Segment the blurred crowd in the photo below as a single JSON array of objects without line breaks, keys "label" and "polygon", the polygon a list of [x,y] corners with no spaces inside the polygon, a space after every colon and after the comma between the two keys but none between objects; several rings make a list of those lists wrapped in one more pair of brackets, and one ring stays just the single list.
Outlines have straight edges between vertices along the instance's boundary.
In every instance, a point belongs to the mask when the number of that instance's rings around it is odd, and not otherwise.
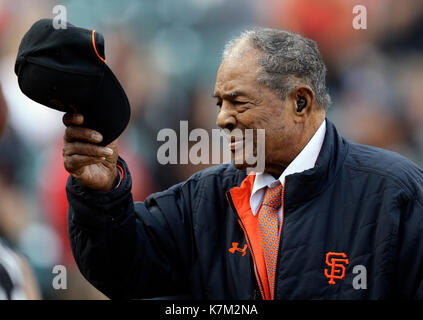
[{"label": "blurred crowd", "polygon": [[[96,30],[104,35],[107,62],[120,81],[129,98],[132,112],[129,126],[119,140],[120,154],[131,167],[134,200],[141,201],[150,194],[184,180],[207,165],[160,165],[156,158],[158,148],[157,133],[164,128],[172,128],[179,133],[179,120],[189,120],[189,129],[200,128],[210,130],[216,127],[217,108],[212,97],[215,77],[224,44],[243,30],[257,25],[293,30],[317,41],[328,70],[327,82],[333,103],[328,112],[328,118],[335,123],[342,135],[354,142],[376,146],[399,152],[423,167],[423,21],[423,2],[419,0],[201,0],[116,0],[104,1],[0,0],[0,128],[3,133],[0,139],[0,237],[27,260],[33,271],[43,299],[105,299],[103,295],[91,286],[80,274],[73,260],[67,236],[66,221],[67,207],[65,185],[68,175],[64,169],[61,150],[64,127],[61,121],[62,113],[36,104],[21,93],[13,67],[21,38],[33,23],[41,18],[53,18],[52,8],[58,4],[65,5],[68,21],[77,26]],[[352,25],[353,7],[359,3],[367,8],[367,30],[355,30]],[[55,290],[52,285],[54,265],[64,265],[67,271],[67,290]]]}]

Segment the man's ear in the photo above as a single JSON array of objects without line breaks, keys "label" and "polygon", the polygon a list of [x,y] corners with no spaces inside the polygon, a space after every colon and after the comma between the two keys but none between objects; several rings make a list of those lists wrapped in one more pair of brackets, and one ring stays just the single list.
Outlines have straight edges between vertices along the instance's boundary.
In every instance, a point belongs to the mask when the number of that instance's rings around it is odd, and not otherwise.
[{"label": "man's ear", "polygon": [[297,86],[291,93],[291,97],[293,100],[295,102],[293,106],[296,116],[302,117],[303,116],[310,113],[312,105],[313,105],[314,101],[314,93],[312,89],[310,87],[306,86]]}]

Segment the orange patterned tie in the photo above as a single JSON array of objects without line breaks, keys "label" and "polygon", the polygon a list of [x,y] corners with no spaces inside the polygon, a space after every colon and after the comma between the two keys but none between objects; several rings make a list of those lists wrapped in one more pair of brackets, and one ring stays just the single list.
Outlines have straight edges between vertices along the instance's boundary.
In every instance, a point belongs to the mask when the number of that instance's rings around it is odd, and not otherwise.
[{"label": "orange patterned tie", "polygon": [[275,272],[278,249],[279,241],[278,230],[279,232],[279,224],[278,211],[281,206],[282,185],[280,184],[272,188],[267,188],[259,213],[258,218],[264,250],[265,264],[266,266],[270,290],[272,299],[273,299],[275,276]]}]

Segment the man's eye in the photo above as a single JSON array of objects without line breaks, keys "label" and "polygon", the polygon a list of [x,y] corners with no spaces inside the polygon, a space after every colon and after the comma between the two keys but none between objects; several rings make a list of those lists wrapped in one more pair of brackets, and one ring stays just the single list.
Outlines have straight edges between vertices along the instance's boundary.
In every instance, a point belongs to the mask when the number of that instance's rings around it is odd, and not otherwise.
[{"label": "man's eye", "polygon": [[216,104],[220,109],[222,106],[222,102],[220,101],[221,102],[217,102]]},{"label": "man's eye", "polygon": [[236,105],[242,105],[247,104],[247,102],[241,101],[233,101],[233,104]]}]

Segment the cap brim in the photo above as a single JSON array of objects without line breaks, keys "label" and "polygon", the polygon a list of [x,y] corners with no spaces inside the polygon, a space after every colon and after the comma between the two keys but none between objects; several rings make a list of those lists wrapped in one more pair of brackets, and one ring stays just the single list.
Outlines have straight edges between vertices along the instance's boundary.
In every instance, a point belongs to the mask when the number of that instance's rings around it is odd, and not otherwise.
[{"label": "cap brim", "polygon": [[[23,70],[19,74],[19,85],[23,93],[33,100],[46,106],[64,112],[76,112],[84,115],[84,121],[83,126],[97,131],[102,134],[103,139],[100,145],[107,145],[119,137],[126,127],[129,122],[130,116],[130,106],[126,95],[122,87],[117,79],[107,65],[104,65],[104,73],[101,80],[93,76],[71,74],[36,65],[31,63],[26,63]],[[92,86],[98,82],[97,88]]]}]

